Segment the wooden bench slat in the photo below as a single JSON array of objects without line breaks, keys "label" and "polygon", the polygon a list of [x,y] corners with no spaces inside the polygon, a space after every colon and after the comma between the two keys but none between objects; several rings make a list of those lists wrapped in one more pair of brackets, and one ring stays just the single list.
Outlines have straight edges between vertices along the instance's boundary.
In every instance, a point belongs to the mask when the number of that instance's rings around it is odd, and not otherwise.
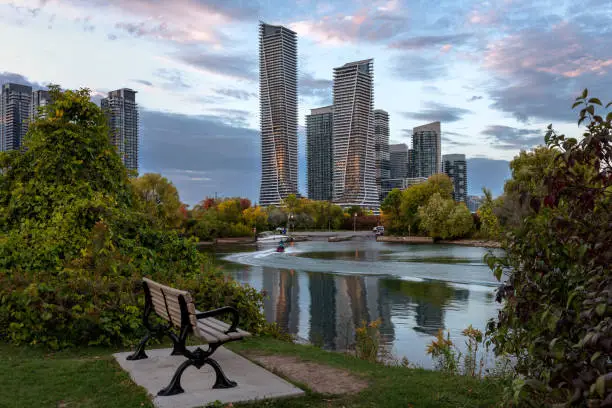
[{"label": "wooden bench slat", "polygon": [[232,339],[239,339],[247,336],[239,332],[233,332],[225,333],[227,330],[220,329],[210,324],[208,319],[203,319],[198,322],[198,326],[200,330],[205,330],[211,333],[218,333],[223,336],[226,336]]},{"label": "wooden bench slat", "polygon": [[[231,325],[219,320],[215,318],[210,317],[208,318],[203,319],[199,320],[205,324],[225,333],[227,331],[230,329]],[[238,333],[242,336],[240,337],[245,337],[250,336],[250,333],[237,328],[237,332],[234,333]]]},{"label": "wooden bench slat", "polygon": [[198,322],[198,333],[204,336],[205,337],[211,337],[215,339],[215,342],[223,342],[227,341],[231,338],[230,337],[224,334],[205,325],[200,322]]}]

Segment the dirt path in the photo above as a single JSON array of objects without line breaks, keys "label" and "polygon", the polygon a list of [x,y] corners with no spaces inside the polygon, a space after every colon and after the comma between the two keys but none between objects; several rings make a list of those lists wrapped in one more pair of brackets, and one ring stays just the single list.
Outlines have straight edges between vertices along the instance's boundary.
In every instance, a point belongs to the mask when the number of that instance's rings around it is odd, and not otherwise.
[{"label": "dirt path", "polygon": [[296,357],[279,355],[263,355],[255,353],[246,353],[245,355],[250,359],[258,363],[269,370],[284,376],[295,382],[303,384],[309,387],[312,391],[323,394],[347,394],[356,393],[368,387],[368,382],[361,378],[356,376],[345,370],[339,369],[322,364],[303,361]]}]

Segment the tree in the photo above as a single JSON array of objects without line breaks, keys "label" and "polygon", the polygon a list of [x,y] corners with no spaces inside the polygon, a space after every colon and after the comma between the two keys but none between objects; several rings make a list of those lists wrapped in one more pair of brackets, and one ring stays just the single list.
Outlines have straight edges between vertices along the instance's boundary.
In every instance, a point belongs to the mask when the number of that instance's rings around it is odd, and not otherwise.
[{"label": "tree", "polygon": [[456,238],[464,236],[471,230],[473,223],[471,215],[464,203],[456,203],[451,199],[444,199],[439,193],[435,193],[430,199],[426,205],[419,208],[419,216],[422,229],[428,232],[429,236],[435,239],[443,239]]},{"label": "tree", "polygon": [[610,360],[612,353],[612,204],[612,111],[604,119],[595,109],[602,104],[597,98],[587,99],[588,93],[586,89],[573,106],[581,106],[578,124],[586,121],[587,125],[581,140],[557,134],[550,124],[545,138],[548,148],[555,150],[554,165],[539,168],[532,178],[544,181],[526,198],[531,210],[516,227],[508,231],[504,257],[488,256],[487,261],[498,279],[506,275],[497,293],[497,300],[503,303],[497,319],[489,323],[488,332],[497,353],[506,353],[516,357],[515,369],[519,379],[515,381],[513,393],[517,405],[524,402],[532,406],[570,406],[599,407],[610,406],[612,399],[612,366]]},{"label": "tree", "polygon": [[287,208],[288,212],[295,212],[296,209],[299,203],[299,199],[297,198],[295,194],[289,194],[283,201]]},{"label": "tree", "polygon": [[480,228],[481,234],[487,238],[496,240],[500,238],[501,231],[498,219],[494,212],[496,204],[492,197],[491,191],[487,188],[483,188],[484,200],[481,206],[478,208],[477,212],[480,222]]},{"label": "tree", "polygon": [[261,206],[254,207],[246,208],[242,213],[242,217],[246,225],[250,227],[255,227],[258,231],[262,231],[266,229],[268,215]]},{"label": "tree", "polygon": [[449,238],[458,238],[465,237],[472,229],[474,225],[473,218],[470,211],[464,203],[460,202],[461,203],[455,203],[454,207],[447,221],[448,234]]},{"label": "tree", "polygon": [[432,196],[437,193],[444,199],[451,199],[453,190],[452,182],[449,177],[443,174],[437,174],[430,177],[426,182],[411,186],[403,191],[401,200],[400,211],[400,222],[404,231],[409,229],[413,232],[417,232],[420,225],[419,214],[419,207],[426,205]]},{"label": "tree", "polygon": [[510,162],[510,166],[512,177],[504,184],[504,195],[492,208],[501,226],[507,228],[513,228],[520,225],[523,218],[531,213],[529,202],[531,198],[544,196],[546,188],[543,183],[544,177],[542,176],[549,173],[555,165],[555,158],[559,152],[546,146],[536,147],[533,151],[522,151]]},{"label": "tree", "polygon": [[403,226],[401,220],[401,211],[402,191],[399,189],[393,189],[387,196],[381,205],[381,209],[383,213],[383,220],[386,230],[390,233],[403,233]]},{"label": "tree", "polygon": [[143,210],[163,225],[167,225],[171,227],[178,227],[180,222],[183,217],[180,211],[182,205],[180,201],[178,192],[176,188],[173,184],[159,174],[147,173],[138,178],[134,179],[132,183],[138,196],[139,196],[143,204]]}]

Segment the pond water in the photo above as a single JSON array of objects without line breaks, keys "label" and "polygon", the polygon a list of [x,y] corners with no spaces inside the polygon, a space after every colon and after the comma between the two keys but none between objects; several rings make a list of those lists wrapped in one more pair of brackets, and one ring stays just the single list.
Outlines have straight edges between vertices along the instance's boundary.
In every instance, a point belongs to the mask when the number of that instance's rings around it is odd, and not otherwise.
[{"label": "pond water", "polygon": [[489,249],[448,245],[411,245],[384,243],[370,240],[331,243],[320,241],[300,242],[288,247],[285,253],[276,253],[274,245],[252,248],[220,248],[215,254],[218,263],[239,281],[265,291],[264,313],[268,321],[277,323],[285,330],[303,340],[333,350],[344,350],[353,343],[355,330],[363,321],[382,320],[380,330],[384,347],[397,358],[406,357],[410,362],[429,368],[434,364],[424,351],[439,329],[448,330],[454,342],[460,349],[464,349],[464,339],[460,332],[470,324],[484,331],[487,321],[496,315],[499,306],[494,301],[494,293],[499,284],[482,260]]}]

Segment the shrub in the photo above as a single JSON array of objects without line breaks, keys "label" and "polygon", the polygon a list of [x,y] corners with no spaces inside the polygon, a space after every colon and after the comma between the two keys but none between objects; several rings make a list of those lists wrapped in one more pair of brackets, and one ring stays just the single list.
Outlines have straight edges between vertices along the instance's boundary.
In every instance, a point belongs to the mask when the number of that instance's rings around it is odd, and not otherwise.
[{"label": "shrub", "polygon": [[517,404],[525,402],[534,406],[576,406],[603,407],[612,404],[611,360],[612,350],[612,154],[612,111],[604,118],[596,114],[595,108],[602,103],[596,98],[587,99],[586,89],[574,106],[582,105],[578,124],[586,120],[587,125],[581,141],[556,134],[550,124],[545,139],[548,147],[555,150],[554,165],[542,167],[541,173],[532,178],[541,184],[525,189],[520,204],[530,205],[529,214],[506,235],[506,256],[501,258],[488,257],[488,261],[498,279],[505,273],[507,278],[498,290],[497,300],[504,303],[496,321],[491,321],[488,328],[497,352],[507,353],[516,357],[515,368],[521,379],[515,381],[513,396]]}]

